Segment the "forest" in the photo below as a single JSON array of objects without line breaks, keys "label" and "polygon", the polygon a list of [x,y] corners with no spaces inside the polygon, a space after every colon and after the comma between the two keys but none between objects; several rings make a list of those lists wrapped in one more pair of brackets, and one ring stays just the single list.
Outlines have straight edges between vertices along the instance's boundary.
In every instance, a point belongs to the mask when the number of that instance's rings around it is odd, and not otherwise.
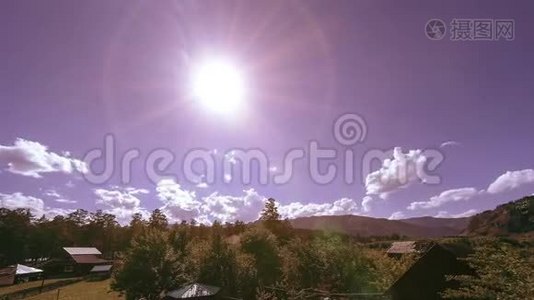
[{"label": "forest", "polygon": [[[134,215],[127,226],[118,225],[115,216],[101,211],[93,212],[78,210],[65,216],[57,216],[53,219],[37,218],[27,210],[0,209],[0,266],[54,257],[65,246],[89,246],[99,248],[105,257],[115,261],[111,288],[122,293],[128,299],[158,299],[162,293],[189,283],[198,282],[221,287],[224,296],[236,299],[312,299],[321,297],[346,298],[361,296],[365,299],[380,299],[388,289],[418,258],[417,254],[403,256],[399,259],[388,257],[386,251],[391,242],[378,237],[364,240],[331,232],[295,230],[287,220],[281,220],[274,199],[268,199],[258,221],[248,224],[241,222],[223,224],[216,222],[209,226],[190,221],[171,225],[164,213],[156,209],[146,221],[140,214]],[[534,295],[534,248],[531,236],[523,235],[518,237],[494,237],[480,236],[445,238],[433,241],[467,249],[470,254],[464,260],[476,271],[476,275],[450,276],[449,280],[458,282],[457,288],[444,291],[441,296],[448,299],[532,299]]]}]

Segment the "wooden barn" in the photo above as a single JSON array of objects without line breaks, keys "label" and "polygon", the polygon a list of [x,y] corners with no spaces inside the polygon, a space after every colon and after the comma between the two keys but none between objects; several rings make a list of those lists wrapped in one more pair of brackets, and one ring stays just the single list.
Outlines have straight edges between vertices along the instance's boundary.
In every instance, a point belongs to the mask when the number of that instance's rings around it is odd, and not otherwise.
[{"label": "wooden barn", "polygon": [[457,255],[450,248],[437,244],[432,244],[412,266],[390,287],[386,293],[390,295],[392,300],[407,300],[422,299],[429,300],[442,299],[439,293],[448,288],[456,288],[455,282],[447,281],[445,276],[449,275],[472,274],[472,270],[468,267],[466,263],[458,259]]},{"label": "wooden barn", "polygon": [[95,266],[105,265],[110,266],[112,265],[112,261],[101,258],[102,253],[97,249],[93,247],[64,247],[61,255],[50,260],[44,267],[47,274],[56,275],[62,274],[63,275],[70,275],[74,276],[85,275],[91,272]]}]

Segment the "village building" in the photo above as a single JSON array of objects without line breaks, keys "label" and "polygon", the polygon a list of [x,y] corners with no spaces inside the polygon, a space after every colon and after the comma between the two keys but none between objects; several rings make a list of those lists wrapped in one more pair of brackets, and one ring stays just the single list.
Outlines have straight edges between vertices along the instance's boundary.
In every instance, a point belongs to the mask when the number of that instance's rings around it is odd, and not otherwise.
[{"label": "village building", "polygon": [[90,277],[106,278],[111,276],[111,272],[113,265],[111,264],[107,264],[103,265],[95,265],[89,272]]},{"label": "village building", "polygon": [[[458,258],[466,255],[458,253],[454,248],[434,243],[430,245],[428,249],[421,253],[421,257],[416,261],[412,265],[401,277],[396,280],[393,284],[385,293],[390,295],[392,300],[409,300],[418,299],[433,300],[442,299],[440,293],[449,288],[457,288],[457,282],[446,280],[446,275],[474,274],[473,272],[464,261],[459,260]],[[397,244],[392,253],[395,256],[407,253],[413,253],[417,251],[413,244],[404,243],[402,244]]]},{"label": "village building", "polygon": [[398,242],[393,242],[390,248],[386,252],[389,257],[399,258],[407,254],[413,254],[422,253],[428,250],[432,245],[432,243],[421,241],[400,241]]},{"label": "village building", "polygon": [[17,283],[24,282],[41,279],[43,275],[43,270],[35,268],[20,264],[16,264],[5,268],[0,269],[0,285],[9,285]]},{"label": "village building", "polygon": [[217,287],[198,283],[189,284],[184,286],[183,287],[166,293],[164,298],[165,300],[180,299],[200,300],[211,299],[218,299],[217,297],[221,288]]},{"label": "village building", "polygon": [[53,276],[61,274],[66,275],[72,275],[74,276],[85,275],[91,272],[95,266],[99,266],[103,265],[110,266],[112,265],[112,261],[101,258],[102,253],[97,248],[91,247],[64,247],[62,253],[57,257],[53,258],[46,263],[44,267],[47,274]]}]

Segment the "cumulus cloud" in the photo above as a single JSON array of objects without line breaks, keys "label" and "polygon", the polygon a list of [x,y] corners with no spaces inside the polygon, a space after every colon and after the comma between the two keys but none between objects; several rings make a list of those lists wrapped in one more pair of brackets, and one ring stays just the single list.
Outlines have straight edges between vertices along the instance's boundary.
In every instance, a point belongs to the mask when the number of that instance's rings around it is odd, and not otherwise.
[{"label": "cumulus cloud", "polygon": [[408,206],[408,210],[426,209],[439,207],[445,204],[450,202],[465,201],[470,199],[474,197],[482,192],[472,187],[466,187],[468,188],[463,188],[447,190],[443,192],[439,195],[431,197],[429,201],[413,202]]},{"label": "cumulus cloud", "polygon": [[436,218],[456,218],[469,217],[477,213],[479,211],[476,209],[470,209],[468,210],[460,213],[454,214],[450,214],[446,211],[439,211],[438,214],[435,215]]},{"label": "cumulus cloud", "polygon": [[[266,197],[260,194],[254,189],[243,190],[243,193],[239,195],[226,195],[216,192],[204,197],[198,197],[194,191],[190,191],[185,189],[175,181],[170,179],[166,179],[159,182],[156,188],[159,200],[164,204],[160,209],[174,222],[193,219],[200,223],[209,224],[216,220],[223,222],[234,222],[238,220],[246,222],[254,221],[258,219],[266,201]],[[353,214],[358,211],[358,204],[353,200],[349,198],[342,198],[330,203],[322,203],[324,204],[310,203],[304,204],[300,202],[295,202],[285,205],[278,204],[278,210],[283,218],[292,218],[319,215],[338,215]]]},{"label": "cumulus cloud", "polygon": [[393,213],[392,213],[388,219],[391,220],[396,220],[403,219],[405,218],[405,214],[401,211],[397,211]]},{"label": "cumulus cloud", "polygon": [[505,173],[500,176],[492,183],[491,183],[487,189],[488,193],[496,194],[509,191],[520,187],[525,185],[534,183],[534,169],[525,169],[523,170],[513,171],[509,171]]},{"label": "cumulus cloud", "polygon": [[370,196],[365,196],[362,200],[361,206],[362,204],[362,210],[365,212],[369,212],[371,209],[371,203],[373,200],[374,199]]},{"label": "cumulus cloud", "polygon": [[393,158],[389,158],[384,160],[380,169],[367,175],[365,184],[368,195],[377,195],[384,200],[391,193],[412,183],[423,181],[421,171],[423,170],[428,159],[425,155],[422,150],[411,150],[406,153],[403,153],[401,147],[395,147],[393,151]]},{"label": "cumulus cloud", "polygon": [[244,195],[238,196],[234,196],[222,195],[218,193],[214,193],[202,199],[202,212],[206,219],[211,220],[219,220],[222,222],[234,222],[238,220],[248,222],[257,220],[264,205],[265,201],[265,197],[261,196],[253,189],[243,190]]},{"label": "cumulus cloud", "polygon": [[96,204],[104,208],[104,212],[115,215],[120,223],[127,223],[135,213],[140,213],[144,216],[148,216],[148,212],[141,206],[141,202],[138,195],[147,194],[150,192],[145,189],[138,189],[131,187],[120,188],[122,187],[113,186],[111,189],[104,189],[100,188],[95,190],[94,192],[96,196]]},{"label": "cumulus cloud", "polygon": [[13,145],[9,146],[0,145],[0,163],[7,165],[7,170],[12,173],[36,178],[40,178],[43,173],[59,172],[68,174],[76,172],[86,172],[87,168],[84,162],[70,157],[70,153],[67,152],[59,154],[49,151],[47,146],[40,144],[40,143],[18,138]]},{"label": "cumulus cloud", "polygon": [[72,212],[72,210],[57,208],[53,208],[46,206],[43,200],[37,197],[29,196],[19,192],[8,194],[0,193],[0,207],[6,208],[11,210],[18,209],[28,209],[34,216],[39,217],[44,215],[48,218],[52,218],[58,215],[64,215]]},{"label": "cumulus cloud", "polygon": [[208,224],[216,220],[223,222],[234,222],[238,220],[249,222],[257,219],[263,207],[265,201],[265,197],[261,196],[253,189],[244,190],[242,195],[236,196],[224,195],[217,192],[205,197],[197,197],[196,193],[185,189],[175,181],[170,179],[164,179],[158,183],[156,188],[158,199],[164,204],[160,209],[173,221],[189,220],[193,219],[200,223]]},{"label": "cumulus cloud", "polygon": [[167,216],[173,220],[189,220],[197,218],[201,213],[202,203],[198,200],[194,191],[189,191],[182,188],[177,182],[172,179],[164,179],[158,182],[156,189],[158,199],[164,204],[161,209]]},{"label": "cumulus cloud", "polygon": [[313,216],[334,215],[347,215],[356,213],[358,210],[358,206],[356,202],[352,199],[348,198],[342,198],[331,203],[310,203],[304,204],[300,202],[293,202],[286,205],[279,205],[279,211],[283,218],[293,218]]},{"label": "cumulus cloud", "polygon": [[[431,197],[429,201],[413,202],[408,206],[408,209],[413,210],[434,208],[439,207],[449,202],[466,201],[480,195],[497,194],[508,192],[529,184],[534,184],[534,169],[523,169],[525,170],[509,171],[500,176],[488,186],[487,190],[478,190],[474,187],[470,187],[446,190],[439,195]],[[440,211],[437,216],[456,217],[468,216],[478,212],[475,210],[470,210],[461,214],[451,215],[444,211]]]}]

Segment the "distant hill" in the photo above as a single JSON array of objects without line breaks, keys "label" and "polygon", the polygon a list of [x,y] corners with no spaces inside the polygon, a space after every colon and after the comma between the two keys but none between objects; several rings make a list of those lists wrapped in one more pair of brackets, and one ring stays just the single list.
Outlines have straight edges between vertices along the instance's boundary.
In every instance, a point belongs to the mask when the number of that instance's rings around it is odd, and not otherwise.
[{"label": "distant hill", "polygon": [[468,218],[445,218],[421,217],[397,220],[350,215],[338,216],[320,216],[297,218],[290,221],[294,228],[310,230],[327,230],[353,236],[369,237],[374,236],[388,236],[397,235],[418,238],[427,238],[460,235],[504,235],[518,233],[534,232],[534,196],[530,196],[498,206],[493,210],[489,210]]},{"label": "distant hill", "polygon": [[390,220],[381,218],[377,218],[349,215],[342,216],[322,216],[306,217],[290,220],[292,226],[299,229],[318,230],[325,230],[342,233],[346,235],[367,237],[372,236],[388,236],[395,235],[424,238],[457,235],[465,231],[469,222],[469,218],[442,218],[424,217],[399,220]]},{"label": "distant hill", "polygon": [[499,206],[493,210],[486,211],[471,217],[470,223],[466,229],[465,233],[469,235],[502,235],[518,233],[524,233],[534,231],[534,196],[528,196],[515,201],[504,204]]}]

